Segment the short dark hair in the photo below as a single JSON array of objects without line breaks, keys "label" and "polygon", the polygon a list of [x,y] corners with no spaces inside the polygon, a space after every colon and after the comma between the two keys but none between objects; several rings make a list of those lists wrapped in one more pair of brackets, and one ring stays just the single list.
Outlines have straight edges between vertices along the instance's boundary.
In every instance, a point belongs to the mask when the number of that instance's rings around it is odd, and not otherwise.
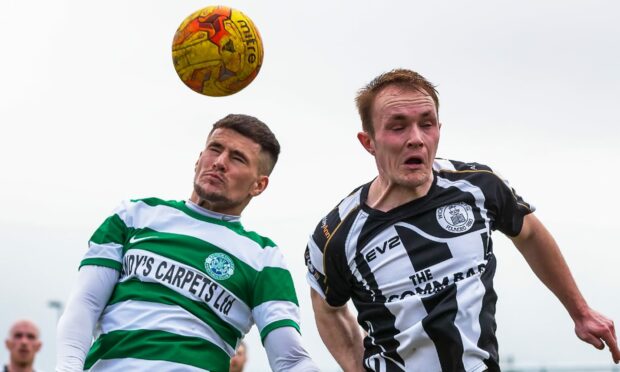
[{"label": "short dark hair", "polygon": [[255,117],[241,114],[230,114],[214,123],[209,135],[210,136],[216,129],[221,128],[231,129],[248,138],[260,145],[262,151],[266,152],[269,158],[269,164],[265,164],[262,170],[267,176],[271,173],[278,159],[280,151],[280,144],[273,133],[266,124]]},{"label": "short dark hair", "polygon": [[411,70],[405,69],[395,69],[378,76],[363,88],[359,90],[355,100],[362,123],[362,129],[371,135],[374,135],[374,129],[372,121],[372,110],[375,97],[387,86],[397,86],[404,89],[415,90],[428,94],[433,100],[438,112],[439,106],[438,94],[434,85],[421,75]]}]

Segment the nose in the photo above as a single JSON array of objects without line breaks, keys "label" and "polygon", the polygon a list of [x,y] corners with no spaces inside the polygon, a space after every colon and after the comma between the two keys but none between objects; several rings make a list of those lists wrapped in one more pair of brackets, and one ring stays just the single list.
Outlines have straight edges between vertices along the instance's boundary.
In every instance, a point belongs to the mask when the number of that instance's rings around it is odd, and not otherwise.
[{"label": "nose", "polygon": [[226,164],[225,166],[226,160],[226,156],[224,152],[223,152],[218,155],[218,156],[214,158],[214,160],[212,164],[212,169],[215,169],[219,171],[224,171],[226,168]]},{"label": "nose", "polygon": [[409,135],[407,141],[407,147],[417,148],[418,147],[422,147],[424,144],[423,138],[422,136],[422,132],[418,125],[411,125],[410,128]]}]

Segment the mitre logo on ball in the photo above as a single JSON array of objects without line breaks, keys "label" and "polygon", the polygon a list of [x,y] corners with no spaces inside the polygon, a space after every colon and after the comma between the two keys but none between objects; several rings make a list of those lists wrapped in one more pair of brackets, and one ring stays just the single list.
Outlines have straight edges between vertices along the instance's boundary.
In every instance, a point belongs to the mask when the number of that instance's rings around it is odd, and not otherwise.
[{"label": "mitre logo on ball", "polygon": [[246,87],[257,75],[262,64],[263,56],[263,49],[261,37],[253,22],[244,14],[238,10],[223,6],[209,6],[193,13],[184,20],[178,28],[173,39],[172,52],[174,67],[181,80],[190,88],[199,93],[210,96],[225,96],[233,94]]}]

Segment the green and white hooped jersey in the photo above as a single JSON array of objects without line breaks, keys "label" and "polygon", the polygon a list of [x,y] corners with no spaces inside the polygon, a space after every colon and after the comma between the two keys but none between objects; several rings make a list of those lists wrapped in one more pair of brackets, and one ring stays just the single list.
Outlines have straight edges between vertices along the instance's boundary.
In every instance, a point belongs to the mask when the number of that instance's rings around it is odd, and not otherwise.
[{"label": "green and white hooped jersey", "polygon": [[299,309],[292,278],[284,263],[282,254],[272,241],[253,232],[246,231],[239,221],[207,211],[190,202],[178,201],[167,201],[152,198],[123,202],[98,229],[91,238],[88,251],[80,265],[98,265],[120,270],[120,278],[101,316],[100,323],[101,333],[91,348],[84,366],[84,370],[131,370],[137,367],[142,370],[168,371],[181,369],[185,371],[228,371],[229,361],[237,344],[255,322],[263,340],[272,329],[289,326],[299,330]]}]

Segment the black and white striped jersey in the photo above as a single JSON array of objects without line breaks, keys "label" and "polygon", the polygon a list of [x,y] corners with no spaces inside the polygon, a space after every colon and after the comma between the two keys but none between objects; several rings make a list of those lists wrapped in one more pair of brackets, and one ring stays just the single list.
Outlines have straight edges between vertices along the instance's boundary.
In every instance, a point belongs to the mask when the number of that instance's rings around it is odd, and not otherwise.
[{"label": "black and white striped jersey", "polygon": [[366,330],[364,364],[368,371],[468,372],[499,371],[495,319],[496,294],[492,286],[496,263],[492,248],[491,231],[498,230],[510,236],[519,235],[524,217],[535,209],[517,195],[507,182],[485,165],[436,159],[433,167],[434,181],[427,195],[386,212],[375,210],[365,204],[370,183],[361,186],[343,200],[319,223],[308,243],[305,255],[309,284],[332,306],[341,306],[351,299],[358,312],[358,323]]}]

